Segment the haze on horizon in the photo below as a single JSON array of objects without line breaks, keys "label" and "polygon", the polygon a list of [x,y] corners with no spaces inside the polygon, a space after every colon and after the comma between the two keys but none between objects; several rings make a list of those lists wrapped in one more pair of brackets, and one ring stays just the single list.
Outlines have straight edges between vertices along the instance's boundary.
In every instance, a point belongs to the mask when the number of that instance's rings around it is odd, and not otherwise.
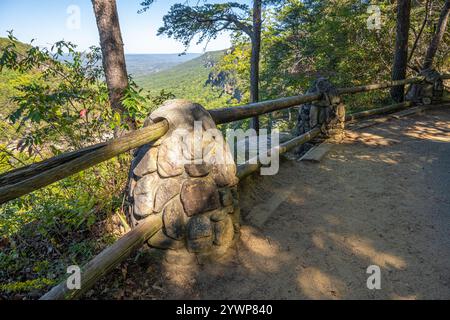
[{"label": "haze on horizon", "polygon": [[[13,30],[16,37],[21,41],[27,43],[34,39],[36,45],[47,46],[61,40],[70,41],[77,45],[80,51],[86,50],[91,46],[99,46],[98,33],[90,0],[1,0],[0,5],[0,37],[7,37],[7,30]],[[156,1],[146,13],[138,14],[142,0],[117,0],[118,9],[125,49],[125,54],[178,54],[184,52],[185,48],[181,43],[163,36],[157,36],[157,30],[163,23],[162,18],[169,10],[172,5],[181,1],[177,0]],[[231,46],[229,33],[224,33],[216,39],[211,41],[205,49],[205,44],[196,45],[194,40],[186,52],[197,53],[227,49]],[[220,0],[214,0],[209,3],[227,2]],[[79,23],[73,23],[78,18]],[[250,2],[247,0],[238,2]]]}]

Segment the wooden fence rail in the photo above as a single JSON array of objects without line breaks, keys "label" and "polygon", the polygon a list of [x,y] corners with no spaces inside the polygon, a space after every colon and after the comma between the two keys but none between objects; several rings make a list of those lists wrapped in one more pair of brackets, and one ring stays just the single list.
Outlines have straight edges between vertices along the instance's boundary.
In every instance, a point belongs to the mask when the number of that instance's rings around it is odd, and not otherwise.
[{"label": "wooden fence rail", "polygon": [[391,81],[375,84],[365,85],[353,87],[345,88],[338,89],[338,93],[343,95],[348,94],[353,94],[372,91],[376,90],[380,90],[389,88],[402,85],[418,83],[424,80],[426,78],[422,76],[418,77],[416,77],[408,79],[403,80]]},{"label": "wooden fence rail", "polygon": [[165,120],[155,124],[132,132],[117,139],[114,139],[108,142],[76,152],[50,159],[0,176],[0,180],[5,184],[0,187],[0,204],[4,203],[49,185],[95,165],[110,159],[118,155],[141,146],[152,141],[155,141],[166,133],[168,129],[168,124]]},{"label": "wooden fence rail", "polygon": [[351,114],[346,115],[346,121],[352,121],[367,117],[398,111],[405,108],[410,107],[414,104],[410,101],[406,101],[404,102],[390,105],[383,107],[359,112]]},{"label": "wooden fence rail", "polygon": [[67,280],[62,281],[59,285],[56,286],[41,298],[41,300],[69,300],[78,298],[93,286],[99,278],[106,274],[126,258],[133,252],[140,248],[146,241],[162,228],[162,222],[160,216],[150,216],[144,220],[135,228],[109,247],[104,250],[87,264],[81,268],[81,285],[79,289],[68,290]]},{"label": "wooden fence rail", "polygon": [[[166,120],[162,122],[137,130],[117,139],[102,143],[77,151],[68,153],[0,175],[0,204],[7,202],[49,185],[118,155],[156,140],[165,134],[169,128]],[[216,124],[222,124],[245,119],[283,109],[318,100],[322,97],[315,93],[296,96],[266,101],[234,107],[215,109],[209,111]],[[411,79],[338,89],[340,94],[352,94],[388,88],[400,85],[416,83],[423,81],[424,77],[416,77]],[[444,75],[443,79],[449,79],[450,75]]]},{"label": "wooden fence rail", "polygon": [[[306,133],[285,142],[268,150],[268,156],[270,156],[275,152],[281,155],[291,150],[296,147],[306,143],[310,141],[316,137],[321,133],[321,129],[317,127]],[[237,175],[239,179],[243,179],[259,169],[262,165],[260,162],[258,156],[254,159],[250,159],[244,164],[238,166],[237,171]]]},{"label": "wooden fence rail", "polygon": [[217,124],[221,124],[228,123],[245,119],[284,109],[302,104],[319,100],[322,96],[319,94],[307,94],[303,95],[295,96],[249,104],[240,106],[209,110],[209,112],[216,123]]}]

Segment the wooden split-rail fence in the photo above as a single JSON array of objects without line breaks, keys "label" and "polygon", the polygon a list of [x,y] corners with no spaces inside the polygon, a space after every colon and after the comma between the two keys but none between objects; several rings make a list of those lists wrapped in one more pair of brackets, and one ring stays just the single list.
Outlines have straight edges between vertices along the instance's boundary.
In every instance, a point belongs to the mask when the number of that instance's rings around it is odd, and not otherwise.
[{"label": "wooden split-rail fence", "polygon": [[[0,175],[0,204],[13,200],[103,162],[121,154],[153,142],[165,135],[169,128],[169,123],[165,120],[156,123],[129,133],[121,137],[80,150],[63,154],[47,160],[14,170]],[[68,290],[65,280],[56,286],[40,299],[47,300],[75,299],[79,297],[94,285],[97,280],[110,271],[133,252],[139,248],[162,228],[161,218],[149,216],[141,223],[95,257],[82,268],[81,289]],[[306,94],[255,103],[240,106],[209,110],[210,115],[217,125],[238,121],[316,101],[322,99],[322,94]],[[353,94],[385,89],[396,86],[421,83],[426,79],[421,76],[408,79],[346,88],[336,89],[339,95]],[[414,106],[412,102],[404,102],[352,114],[346,116],[346,121],[352,121],[376,115],[385,114]],[[321,128],[317,127],[310,131],[274,147],[280,155],[310,141],[321,133]],[[261,167],[261,163],[248,162],[237,167],[237,176],[241,179],[256,171]],[[450,79],[450,75],[444,75],[441,79]],[[441,102],[440,106],[450,105]],[[274,152],[272,148],[268,153]]]}]

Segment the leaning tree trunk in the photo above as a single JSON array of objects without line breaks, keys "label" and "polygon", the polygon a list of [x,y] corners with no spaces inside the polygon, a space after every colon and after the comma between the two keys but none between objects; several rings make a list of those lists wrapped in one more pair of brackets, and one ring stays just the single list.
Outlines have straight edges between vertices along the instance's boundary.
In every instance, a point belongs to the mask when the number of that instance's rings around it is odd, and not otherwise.
[{"label": "leaning tree trunk", "polygon": [[[259,101],[259,66],[260,60],[261,40],[262,18],[262,0],[254,0],[253,13],[253,30],[252,43],[250,84],[250,99],[252,103]],[[252,120],[251,127],[258,132],[259,130],[259,118],[255,116]]]},{"label": "leaning tree trunk", "polygon": [[[397,22],[396,37],[394,61],[393,65],[392,76],[392,81],[405,79],[406,75],[408,56],[408,39],[410,23],[411,0],[398,0],[397,9]],[[404,98],[404,86],[396,86],[391,89],[391,96],[394,101],[398,102],[402,102]]]},{"label": "leaning tree trunk", "polygon": [[92,0],[95,15],[99,32],[101,49],[103,58],[103,65],[105,73],[106,81],[108,87],[110,103],[113,110],[120,114],[125,122],[131,130],[136,129],[135,121],[128,116],[124,107],[121,101],[123,97],[124,92],[128,86],[128,77],[126,67],[124,51],[116,3],[116,0]]},{"label": "leaning tree trunk", "polygon": [[423,70],[431,68],[433,63],[434,58],[438,49],[439,45],[443,38],[446,30],[450,12],[450,0],[446,0],[441,12],[436,32],[431,42],[426,54],[423,66],[422,67]]},{"label": "leaning tree trunk", "polygon": [[426,0],[425,7],[425,16],[421,26],[418,33],[417,32],[416,38],[411,49],[409,53],[408,64],[409,64],[413,56],[415,51],[417,48],[420,38],[421,37],[426,26],[429,20],[429,17],[432,5],[431,4],[431,0]]}]

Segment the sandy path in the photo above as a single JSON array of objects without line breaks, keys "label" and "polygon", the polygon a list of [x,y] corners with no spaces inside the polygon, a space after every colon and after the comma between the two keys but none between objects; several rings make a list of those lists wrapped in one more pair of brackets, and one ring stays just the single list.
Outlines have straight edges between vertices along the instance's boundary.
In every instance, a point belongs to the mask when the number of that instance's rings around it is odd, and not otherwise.
[{"label": "sandy path", "polygon": [[[272,177],[252,177],[243,182],[241,204],[245,222],[239,244],[223,261],[210,265],[192,267],[176,266],[164,263],[150,269],[153,278],[145,281],[155,288],[153,280],[157,280],[156,298],[223,299],[450,299],[450,110],[444,111],[430,111],[425,114],[391,121],[357,132],[349,131],[346,142],[335,147],[320,164],[301,163],[294,161],[284,161],[279,174]],[[367,266],[376,264],[381,268],[381,290],[367,290]],[[142,298],[149,298],[141,280]],[[254,218],[258,210],[265,211],[263,218]],[[148,264],[155,266],[157,258]],[[141,282],[134,278],[134,284]]]}]

